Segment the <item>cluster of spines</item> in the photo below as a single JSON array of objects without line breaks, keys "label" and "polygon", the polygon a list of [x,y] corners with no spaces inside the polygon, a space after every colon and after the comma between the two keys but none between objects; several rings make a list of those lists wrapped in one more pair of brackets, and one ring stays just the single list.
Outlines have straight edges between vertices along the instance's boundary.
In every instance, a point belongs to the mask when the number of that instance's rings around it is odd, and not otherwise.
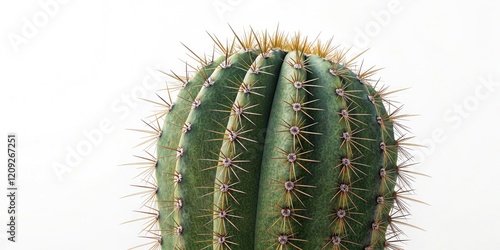
[{"label": "cluster of spines", "polygon": [[[371,69],[354,75],[349,69],[351,62],[344,59],[345,51],[334,51],[330,45],[324,46],[319,43],[308,43],[298,35],[289,40],[282,33],[276,32],[274,36],[263,35],[258,38],[253,32],[243,40],[238,38],[244,53],[252,53],[255,47],[264,58],[273,51],[269,48],[279,48],[283,51],[291,51],[296,57],[286,63],[297,71],[286,79],[296,90],[295,94],[283,100],[293,112],[292,121],[282,120],[280,132],[290,134],[292,143],[288,149],[282,148],[275,149],[283,156],[272,159],[285,162],[288,166],[288,176],[280,180],[272,180],[283,194],[275,204],[273,214],[278,215],[266,232],[273,235],[273,245],[280,249],[299,248],[293,241],[307,241],[296,236],[296,228],[300,228],[302,220],[310,220],[300,196],[311,197],[299,188],[308,189],[312,185],[298,184],[304,177],[299,176],[311,171],[299,161],[316,162],[305,155],[313,151],[313,144],[308,137],[316,132],[308,133],[308,129],[315,124],[312,115],[306,111],[320,111],[311,104],[317,101],[306,87],[316,87],[312,80],[307,80],[307,55],[314,54],[333,62],[329,73],[340,78],[340,85],[335,88],[336,97],[341,99],[342,109],[338,111],[338,123],[344,123],[346,130],[339,137],[342,141],[340,149],[344,155],[334,167],[339,169],[340,180],[331,199],[333,204],[337,203],[337,209],[332,209],[331,234],[323,248],[345,249],[345,243],[357,245],[346,238],[352,228],[349,223],[359,223],[352,217],[357,214],[354,200],[368,201],[357,194],[368,191],[355,185],[363,179],[364,167],[373,167],[355,163],[362,155],[360,148],[367,147],[363,141],[375,139],[361,137],[363,130],[360,125],[369,122],[364,117],[372,115],[358,112],[357,98],[364,98],[354,93],[363,91],[358,88],[350,89],[351,84],[362,84],[367,97],[375,108],[376,115],[374,122],[380,126],[381,138],[378,148],[384,157],[379,167],[379,187],[372,229],[371,243],[366,249],[382,247],[398,249],[393,243],[399,241],[400,230],[395,223],[407,213],[406,200],[413,200],[403,195],[412,191],[409,185],[413,172],[406,169],[409,158],[397,166],[397,151],[408,157],[405,138],[395,140],[392,127],[400,125],[396,119],[404,117],[398,114],[399,108],[389,115],[384,109],[387,105],[384,92],[376,92],[369,84],[369,77],[376,71]],[[237,208],[231,202],[239,203],[237,199],[231,196],[228,190],[239,191],[235,187],[239,182],[238,171],[245,175],[248,171],[235,164],[249,161],[240,158],[247,149],[242,141],[255,142],[252,138],[242,137],[241,133],[251,131],[252,119],[243,116],[244,111],[258,105],[246,102],[244,96],[249,93],[260,95],[251,86],[256,83],[243,80],[238,88],[238,97],[228,111],[229,126],[225,128],[222,149],[212,152],[219,156],[214,167],[218,177],[214,183],[215,189],[207,194],[215,194],[212,208],[201,209],[209,222],[214,222],[211,234],[212,238],[206,248],[213,246],[217,249],[228,249],[239,244],[231,241],[232,235],[228,234],[227,228],[232,227],[238,231],[238,226],[229,219],[242,219],[236,214],[232,214]],[[183,229],[180,211],[183,206],[181,195],[176,187],[182,182],[182,170],[177,163],[164,173],[154,173],[161,158],[169,158],[165,163],[183,156],[184,148],[177,145],[159,145],[171,151],[171,155],[158,155],[158,161],[150,152],[148,157],[139,156],[144,162],[138,163],[146,165],[142,178],[144,185],[134,185],[146,190],[139,193],[148,197],[143,204],[147,211],[140,211],[147,220],[144,237],[153,239],[152,249],[161,247],[165,235],[170,234],[178,238],[173,248],[183,249],[182,237]],[[201,105],[201,97],[193,95],[202,87],[209,88],[215,80],[210,74],[216,67],[225,69],[232,67],[230,58],[235,52],[233,45],[225,46],[212,37],[224,55],[220,62],[198,58],[204,65],[192,79],[171,74],[181,81],[184,95],[179,95],[178,100],[190,102],[189,108],[195,109]],[[180,128],[179,136],[191,130],[187,109],[171,112],[174,105],[169,95],[169,102],[160,96],[160,101],[154,102],[165,109],[154,114],[155,119],[146,125],[152,129],[144,142],[149,150],[167,128],[159,129],[159,121],[165,114],[174,115],[180,123],[171,125],[171,131],[179,131],[172,127]],[[255,73],[263,69],[251,60],[242,69]],[[170,199],[162,200],[154,199],[160,188],[171,194]],[[167,220],[170,228],[158,228],[159,220]],[[237,86],[240,79],[232,79]],[[171,212],[161,214],[161,209]],[[234,140],[238,133],[241,140]],[[192,90],[187,85],[195,85]],[[391,192],[396,185],[397,191]],[[221,132],[211,131],[217,135]],[[395,127],[396,132],[402,132]],[[155,175],[158,181],[151,177]]]}]

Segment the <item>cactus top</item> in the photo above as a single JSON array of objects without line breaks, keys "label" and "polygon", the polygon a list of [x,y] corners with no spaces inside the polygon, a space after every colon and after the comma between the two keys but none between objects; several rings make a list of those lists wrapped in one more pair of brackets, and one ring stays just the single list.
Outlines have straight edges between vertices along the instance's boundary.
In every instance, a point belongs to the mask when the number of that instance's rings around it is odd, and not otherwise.
[{"label": "cactus top", "polygon": [[235,38],[226,44],[211,36],[221,56],[209,59],[193,54],[200,64],[193,75],[182,77],[176,74],[169,74],[181,83],[168,86],[170,90],[177,88],[179,92],[175,100],[170,99],[170,93],[158,95],[161,101],[153,102],[163,107],[147,125],[155,129],[147,139],[147,149],[157,151],[141,158],[151,163],[142,178],[146,189],[153,190],[144,204],[148,222],[144,231],[152,239],[151,248],[174,249],[396,249],[402,233],[397,223],[409,213],[404,194],[410,192],[408,162],[411,158],[405,148],[408,144],[402,134],[406,128],[398,123],[400,108],[386,98],[392,93],[372,79],[377,69],[354,66],[356,58],[346,59],[347,51],[332,46],[330,42],[310,41],[299,34],[288,36],[277,30],[272,34],[251,32]]}]

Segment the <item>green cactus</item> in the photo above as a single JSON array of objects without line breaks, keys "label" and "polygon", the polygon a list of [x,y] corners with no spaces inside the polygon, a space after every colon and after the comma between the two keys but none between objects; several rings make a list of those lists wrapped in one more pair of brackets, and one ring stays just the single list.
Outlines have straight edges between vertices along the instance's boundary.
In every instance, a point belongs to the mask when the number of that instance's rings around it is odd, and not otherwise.
[{"label": "green cactus", "polygon": [[400,249],[397,243],[402,241],[400,226],[408,212],[408,204],[413,172],[407,169],[411,158],[406,147],[411,145],[404,136],[406,128],[398,122],[404,115],[399,114],[401,109],[387,99],[391,92],[371,79],[377,69],[363,69],[354,65],[354,59],[346,59],[347,50],[341,50],[331,46],[331,40],[323,44],[318,41],[310,42],[299,34],[290,37],[277,30],[274,34],[251,32],[234,38],[227,46],[211,35],[221,56],[215,59],[194,55],[201,65],[192,77],[169,74],[181,83],[175,103],[170,98],[170,92],[156,103],[163,108],[148,125],[152,130],[144,143],[149,151],[156,149],[156,157],[151,151],[148,157],[139,156],[147,166],[142,175],[143,184],[135,186],[145,189],[147,199],[144,203],[145,237],[152,239],[150,249],[383,249]]}]

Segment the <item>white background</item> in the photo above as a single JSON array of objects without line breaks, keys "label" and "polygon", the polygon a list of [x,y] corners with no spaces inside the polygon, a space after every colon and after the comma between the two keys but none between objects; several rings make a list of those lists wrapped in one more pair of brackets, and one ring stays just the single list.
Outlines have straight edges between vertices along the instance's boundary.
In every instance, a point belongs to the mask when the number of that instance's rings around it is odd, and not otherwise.
[{"label": "white background", "polygon": [[[419,114],[407,122],[416,138],[414,142],[429,146],[416,150],[416,159],[422,162],[414,168],[432,177],[417,177],[415,197],[431,205],[413,204],[411,222],[427,231],[405,229],[410,240],[405,244],[405,249],[495,249],[498,245],[500,200],[498,196],[500,189],[498,156],[500,135],[495,132],[500,121],[499,6],[493,1],[367,1],[279,1],[275,0],[141,1],[58,1],[41,0],[37,1],[3,1],[0,5],[0,134],[2,140],[0,152],[6,152],[6,133],[13,132],[18,134],[19,180],[17,244],[6,241],[7,205],[5,194],[0,197],[0,249],[125,249],[146,242],[136,237],[141,223],[119,225],[138,216],[131,211],[137,209],[141,200],[137,198],[119,198],[136,191],[129,185],[137,171],[132,167],[118,166],[131,161],[138,150],[132,148],[139,140],[139,135],[125,129],[143,128],[140,119],[150,114],[153,107],[137,98],[154,98],[155,91],[165,87],[155,70],[184,72],[183,60],[189,59],[180,41],[199,53],[209,52],[212,44],[205,31],[215,34],[223,40],[231,34],[228,23],[239,31],[252,26],[255,30],[274,29],[278,23],[283,30],[328,39],[334,35],[334,43],[353,47],[353,51],[370,50],[363,56],[365,64],[385,68],[377,75],[393,89],[410,88],[394,96],[402,102],[406,113]],[[89,145],[78,159],[68,160],[69,154],[83,145]],[[58,163],[69,167],[71,171],[59,174],[53,169]],[[0,187],[6,188],[6,170],[1,170]],[[89,141],[85,133],[103,135]],[[6,168],[6,154],[2,153],[0,164]],[[48,10],[42,6],[49,2],[53,3]],[[101,123],[108,123],[110,128],[101,128]]]}]

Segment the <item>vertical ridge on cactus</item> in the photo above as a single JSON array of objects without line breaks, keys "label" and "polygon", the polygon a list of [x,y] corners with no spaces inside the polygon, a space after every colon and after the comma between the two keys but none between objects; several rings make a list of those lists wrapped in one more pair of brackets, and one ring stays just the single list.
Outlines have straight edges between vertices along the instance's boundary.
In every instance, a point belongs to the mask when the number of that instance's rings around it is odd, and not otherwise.
[{"label": "vertical ridge on cactus", "polygon": [[[144,183],[136,186],[144,188],[148,198],[141,213],[146,215],[146,227],[140,235],[153,241],[140,246],[155,249],[399,249],[403,234],[397,223],[409,214],[407,201],[415,201],[407,195],[412,193],[411,184],[413,171],[406,169],[413,164],[407,147],[412,145],[402,132],[408,129],[399,122],[401,109],[386,98],[390,93],[371,78],[379,69],[354,67],[354,59],[346,59],[346,51],[331,46],[331,39],[325,43],[318,41],[310,42],[299,34],[289,37],[277,29],[274,34],[249,32],[239,37],[233,29],[235,36],[232,43],[225,46],[215,36],[209,35],[222,55],[210,60],[194,54],[193,58],[202,64],[191,78],[168,74],[182,83],[175,103],[160,95],[161,102],[152,101],[165,109],[155,113],[155,119],[147,125],[155,131],[144,144],[157,143],[156,148],[146,147],[147,157],[138,156],[150,167],[140,173]],[[159,121],[164,121],[162,128]]]}]

